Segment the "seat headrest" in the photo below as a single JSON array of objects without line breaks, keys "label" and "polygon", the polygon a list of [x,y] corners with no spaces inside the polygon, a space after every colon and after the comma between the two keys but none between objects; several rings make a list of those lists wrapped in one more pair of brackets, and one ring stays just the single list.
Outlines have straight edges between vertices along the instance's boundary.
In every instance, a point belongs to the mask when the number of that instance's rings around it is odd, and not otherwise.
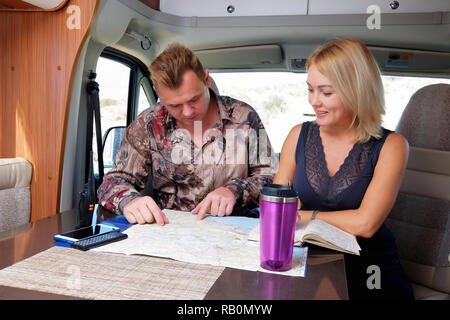
[{"label": "seat headrest", "polygon": [[4,158],[0,159],[0,190],[15,188],[29,187],[32,176],[32,165],[28,161],[23,158],[17,157],[19,158]]},{"label": "seat headrest", "polygon": [[405,109],[400,120],[396,131],[404,136],[408,141],[410,146],[446,151],[450,151],[450,85],[441,83],[427,86],[420,89],[412,96]]}]

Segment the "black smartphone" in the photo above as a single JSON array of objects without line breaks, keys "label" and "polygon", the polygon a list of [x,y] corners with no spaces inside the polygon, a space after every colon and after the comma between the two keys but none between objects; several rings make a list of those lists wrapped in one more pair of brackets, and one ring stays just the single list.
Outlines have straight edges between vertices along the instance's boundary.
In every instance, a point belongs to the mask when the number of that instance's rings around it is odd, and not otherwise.
[{"label": "black smartphone", "polygon": [[85,227],[67,232],[55,235],[54,238],[55,241],[60,241],[68,243],[73,243],[78,241],[84,239],[94,236],[104,234],[115,231],[119,231],[119,228],[107,225],[100,224],[96,224],[91,226]]}]

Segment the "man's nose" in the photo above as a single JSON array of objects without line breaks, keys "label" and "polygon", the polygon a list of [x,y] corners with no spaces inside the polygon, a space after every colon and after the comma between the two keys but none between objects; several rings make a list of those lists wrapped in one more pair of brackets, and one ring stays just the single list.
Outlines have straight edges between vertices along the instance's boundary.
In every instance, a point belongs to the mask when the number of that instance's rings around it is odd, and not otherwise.
[{"label": "man's nose", "polygon": [[192,116],[194,112],[192,111],[194,111],[192,107],[189,104],[185,103],[187,104],[183,104],[182,109],[183,107],[182,112],[183,116],[188,118]]}]

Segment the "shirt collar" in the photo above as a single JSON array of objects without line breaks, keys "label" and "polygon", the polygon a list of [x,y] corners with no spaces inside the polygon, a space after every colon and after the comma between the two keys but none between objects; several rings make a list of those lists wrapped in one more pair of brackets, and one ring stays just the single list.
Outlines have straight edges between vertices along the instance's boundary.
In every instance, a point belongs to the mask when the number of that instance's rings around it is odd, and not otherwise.
[{"label": "shirt collar", "polygon": [[219,111],[220,118],[222,122],[223,125],[224,121],[225,120],[232,121],[236,120],[232,117],[233,111],[230,107],[230,103],[227,103],[227,101],[225,97],[218,95],[211,89],[209,89],[211,97],[215,99],[217,103]]}]

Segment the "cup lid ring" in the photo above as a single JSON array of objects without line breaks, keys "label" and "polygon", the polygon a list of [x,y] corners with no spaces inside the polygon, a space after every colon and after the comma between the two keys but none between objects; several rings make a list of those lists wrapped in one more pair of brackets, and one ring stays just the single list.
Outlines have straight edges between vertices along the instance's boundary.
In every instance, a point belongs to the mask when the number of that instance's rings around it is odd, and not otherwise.
[{"label": "cup lid ring", "polygon": [[270,202],[283,203],[290,203],[297,202],[298,198],[299,197],[281,197],[277,196],[263,195],[263,194],[259,196],[262,200]]}]

